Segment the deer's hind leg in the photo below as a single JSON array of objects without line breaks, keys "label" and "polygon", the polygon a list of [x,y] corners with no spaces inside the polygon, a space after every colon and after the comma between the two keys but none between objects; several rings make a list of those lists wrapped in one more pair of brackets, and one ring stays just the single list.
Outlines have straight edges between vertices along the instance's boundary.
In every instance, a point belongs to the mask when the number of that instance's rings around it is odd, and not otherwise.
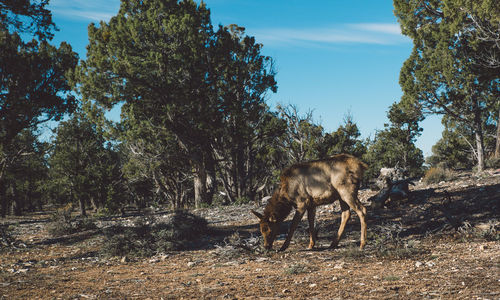
[{"label": "deer's hind leg", "polygon": [[330,246],[331,248],[335,248],[338,244],[343,235],[347,221],[349,220],[351,214],[350,212],[350,208],[348,204],[342,200],[340,200],[341,212],[342,210],[341,218],[341,222],[338,231],[337,235],[332,242]]},{"label": "deer's hind leg", "polygon": [[359,202],[357,195],[357,188],[352,191],[346,190],[340,193],[342,200],[347,203],[349,207],[355,211],[359,218],[361,227],[360,250],[362,250],[366,244],[367,228],[366,220],[365,219],[367,211],[365,207]]}]

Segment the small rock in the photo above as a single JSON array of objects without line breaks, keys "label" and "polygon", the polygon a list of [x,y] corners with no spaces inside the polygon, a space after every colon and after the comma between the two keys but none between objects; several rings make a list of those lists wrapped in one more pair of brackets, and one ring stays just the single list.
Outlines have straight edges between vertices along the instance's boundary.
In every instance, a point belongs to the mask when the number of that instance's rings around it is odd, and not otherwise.
[{"label": "small rock", "polygon": [[426,262],[426,266],[431,267],[435,266],[435,263],[431,261],[427,261],[429,262]]},{"label": "small rock", "polygon": [[488,248],[487,247],[486,245],[480,245],[479,248],[480,251],[483,251]]},{"label": "small rock", "polygon": [[149,262],[150,263],[156,263],[160,261],[160,259],[156,257],[154,257],[150,259]]},{"label": "small rock", "polygon": [[261,268],[257,268],[256,267],[255,272],[260,272],[263,270]]},{"label": "small rock", "polygon": [[27,273],[29,270],[30,269],[24,268],[23,269],[19,269],[16,273]]},{"label": "small rock", "polygon": [[191,262],[191,261],[187,263],[188,268],[189,267],[192,267],[196,265],[196,263],[195,262]]},{"label": "small rock", "polygon": [[418,261],[416,262],[415,263],[415,267],[417,267],[417,268],[422,266],[423,264],[424,263]]},{"label": "small rock", "polygon": [[338,281],[338,277],[337,276],[333,276],[332,279],[332,281]]},{"label": "small rock", "polygon": [[317,287],[317,284],[313,283],[309,285],[309,288],[313,288]]},{"label": "small rock", "polygon": [[291,291],[288,289],[284,289],[283,288],[282,293],[288,293]]},{"label": "small rock", "polygon": [[160,255],[160,260],[163,261],[164,261],[170,256],[166,254],[162,254],[164,255]]},{"label": "small rock", "polygon": [[336,264],[334,267],[334,269],[343,269],[343,267],[344,263],[340,263],[342,264]]},{"label": "small rock", "polygon": [[121,260],[122,264],[123,263],[129,262],[129,259],[125,256],[123,256]]}]

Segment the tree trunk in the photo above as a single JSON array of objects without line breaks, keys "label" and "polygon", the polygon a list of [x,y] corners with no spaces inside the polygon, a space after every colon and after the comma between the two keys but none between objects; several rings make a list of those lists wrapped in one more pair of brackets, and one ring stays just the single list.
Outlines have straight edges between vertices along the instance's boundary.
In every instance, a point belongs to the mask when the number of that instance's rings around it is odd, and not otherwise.
[{"label": "tree trunk", "polygon": [[477,154],[478,163],[477,166],[478,167],[477,170],[478,172],[482,172],[484,169],[484,149],[482,133],[481,131],[475,133],[476,142]]},{"label": "tree trunk", "polygon": [[81,216],[87,216],[86,211],[85,202],[83,198],[79,197],[79,204]]},{"label": "tree trunk", "polygon": [[6,217],[7,211],[7,201],[6,190],[4,181],[0,178],[0,209],[1,217],[4,218]]},{"label": "tree trunk", "polygon": [[94,212],[97,212],[99,208],[99,205],[97,203],[99,202],[96,202],[93,196],[90,199],[91,205],[93,209]]},{"label": "tree trunk", "polygon": [[15,181],[13,181],[11,186],[10,188],[10,192],[12,200],[12,207],[11,205],[12,210],[12,214],[16,216],[21,216],[21,212],[23,208],[23,204],[20,196],[18,192],[17,187]]},{"label": "tree trunk", "polygon": [[478,117],[478,113],[476,113],[475,128],[474,132],[475,136],[477,155],[477,172],[482,172],[484,169],[484,149],[483,134],[480,117]]},{"label": "tree trunk", "polygon": [[194,186],[195,208],[200,208],[201,204],[201,203],[205,202],[206,194],[206,181],[207,177],[205,171],[203,167],[199,166],[200,167],[197,167],[194,173],[194,179],[193,177]]},{"label": "tree trunk", "polygon": [[206,155],[202,154],[200,159],[193,161],[194,165],[194,176],[193,180],[194,184],[195,207],[200,209],[200,205],[203,203],[211,205],[216,186],[215,177],[215,164],[211,158],[212,157],[206,157]]},{"label": "tree trunk", "polygon": [[473,103],[474,119],[474,123],[473,125],[476,144],[477,156],[477,173],[484,171],[484,140],[482,127],[481,110],[479,105],[478,100],[474,100]]},{"label": "tree trunk", "polygon": [[207,162],[206,175],[206,200],[209,205],[211,205],[213,200],[213,197],[216,191],[217,186],[216,181],[216,174],[215,163],[211,157],[208,163]]},{"label": "tree trunk", "polygon": [[496,141],[495,156],[493,157],[497,158],[500,158],[500,107],[499,109],[499,113],[497,121],[497,128]]}]

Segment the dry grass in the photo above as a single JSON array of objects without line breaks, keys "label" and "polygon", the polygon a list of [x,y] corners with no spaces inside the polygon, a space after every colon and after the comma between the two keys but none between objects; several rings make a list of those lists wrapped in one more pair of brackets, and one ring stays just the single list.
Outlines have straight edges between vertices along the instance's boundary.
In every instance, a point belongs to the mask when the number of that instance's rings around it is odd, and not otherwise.
[{"label": "dry grass", "polygon": [[423,178],[423,181],[427,184],[433,184],[438,183],[444,181],[449,181],[453,179],[453,174],[451,170],[440,167],[432,167],[428,170],[427,170]]}]

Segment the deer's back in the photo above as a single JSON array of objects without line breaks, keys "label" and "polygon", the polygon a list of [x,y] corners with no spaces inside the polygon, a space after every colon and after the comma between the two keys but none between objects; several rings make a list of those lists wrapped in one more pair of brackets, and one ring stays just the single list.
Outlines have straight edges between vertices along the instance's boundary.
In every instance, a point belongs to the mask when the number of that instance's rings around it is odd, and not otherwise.
[{"label": "deer's back", "polygon": [[327,159],[296,164],[284,170],[281,177],[281,185],[280,189],[283,196],[294,202],[300,202],[296,204],[300,206],[304,204],[309,205],[319,205],[331,203],[339,198],[339,192],[346,188],[350,192],[357,191],[365,166],[360,160],[350,155],[340,154]]}]

